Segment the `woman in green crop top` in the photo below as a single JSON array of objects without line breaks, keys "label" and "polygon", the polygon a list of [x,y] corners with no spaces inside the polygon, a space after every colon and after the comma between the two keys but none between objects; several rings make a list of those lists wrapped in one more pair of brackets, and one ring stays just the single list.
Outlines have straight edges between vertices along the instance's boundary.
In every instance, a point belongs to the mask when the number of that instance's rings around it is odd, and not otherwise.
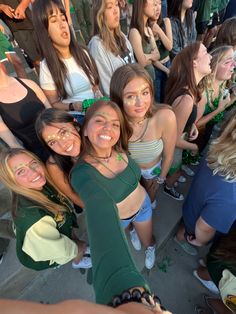
[{"label": "woman in green crop top", "polygon": [[[128,137],[130,133],[128,125],[124,124],[124,119],[118,106],[114,103],[110,101],[98,101],[92,107],[88,109],[83,126],[82,139],[82,145],[83,149],[78,162],[71,171],[71,185],[81,198],[85,205],[86,213],[88,206],[94,206],[94,213],[98,213],[99,219],[107,219],[99,216],[100,206],[105,206],[117,212],[120,218],[122,227],[125,228],[132,222],[142,242],[146,248],[145,265],[149,270],[153,267],[155,260],[155,241],[152,232],[152,213],[150,200],[144,188],[140,185],[139,181],[141,176],[139,168],[133,160],[126,155]],[[91,202],[91,195],[97,194],[97,203]]]},{"label": "woman in green crop top", "polygon": [[197,127],[201,129],[206,128],[201,134],[201,141],[202,139],[201,147],[198,148],[201,150],[203,150],[210,138],[214,125],[219,122],[223,121],[225,114],[225,109],[229,107],[236,99],[235,95],[230,95],[226,87],[227,82],[232,76],[234,68],[235,63],[233,57],[234,50],[232,46],[222,46],[215,49],[211,52],[212,57],[211,62],[211,67],[212,71],[203,81],[204,88],[204,92],[198,105],[198,110],[196,122]]},{"label": "woman in green crop top", "polygon": [[132,65],[126,65],[116,70],[111,80],[110,91],[111,100],[118,104],[128,121],[129,126],[132,128],[132,134],[129,140],[128,147],[132,158],[137,162],[141,169],[142,175],[142,183],[148,192],[151,199],[153,208],[156,208],[156,196],[158,185],[164,183],[172,161],[174,149],[176,141],[177,132],[175,115],[169,106],[159,106],[159,109],[153,107],[154,99],[154,95],[153,84],[149,75],[141,66],[137,64]]}]

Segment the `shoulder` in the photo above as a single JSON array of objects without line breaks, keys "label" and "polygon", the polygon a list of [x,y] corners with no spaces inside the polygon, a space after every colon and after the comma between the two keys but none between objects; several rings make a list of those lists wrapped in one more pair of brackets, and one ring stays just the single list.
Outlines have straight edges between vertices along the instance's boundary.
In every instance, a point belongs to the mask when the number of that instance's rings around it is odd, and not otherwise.
[{"label": "shoulder", "polygon": [[140,38],[140,34],[138,30],[139,29],[133,28],[131,28],[129,32],[129,37],[132,36],[139,36]]},{"label": "shoulder", "polygon": [[162,107],[157,110],[153,116],[153,119],[157,125],[162,124],[160,125],[165,125],[167,123],[172,123],[176,121],[175,114],[172,109],[169,105],[163,105]]},{"label": "shoulder", "polygon": [[189,109],[193,107],[194,103],[192,96],[188,94],[184,94],[179,96],[174,100],[174,101],[172,105],[174,107],[172,108],[179,106],[179,105],[184,106],[186,107],[184,108],[189,108]]},{"label": "shoulder", "polygon": [[43,69],[48,69],[48,65],[47,64],[46,59],[42,59],[44,60],[40,61],[40,70]]},{"label": "shoulder", "polygon": [[98,47],[103,47],[103,43],[101,38],[97,35],[93,36],[88,44],[89,51],[90,50],[93,48]]},{"label": "shoulder", "polygon": [[21,79],[22,83],[23,82],[30,88],[36,92],[39,88],[40,89],[40,87],[38,85],[38,84],[31,80],[27,79]]}]

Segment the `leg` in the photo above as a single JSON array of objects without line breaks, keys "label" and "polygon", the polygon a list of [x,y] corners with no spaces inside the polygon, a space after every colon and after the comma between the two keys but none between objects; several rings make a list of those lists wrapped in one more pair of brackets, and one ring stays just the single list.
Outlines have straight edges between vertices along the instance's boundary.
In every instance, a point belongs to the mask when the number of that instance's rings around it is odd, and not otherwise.
[{"label": "leg", "polygon": [[200,278],[204,280],[210,281],[212,280],[209,273],[207,268],[202,266],[201,266],[197,269],[197,273]]},{"label": "leg", "polygon": [[155,244],[155,239],[152,232],[152,219],[149,219],[151,220],[140,222],[133,222],[135,228],[141,241],[145,247],[152,246]]},{"label": "leg", "polygon": [[215,313],[222,314],[232,314],[232,313],[224,304],[221,300],[216,298],[210,297],[205,297],[205,300],[207,304],[210,308],[211,309],[215,311]]}]

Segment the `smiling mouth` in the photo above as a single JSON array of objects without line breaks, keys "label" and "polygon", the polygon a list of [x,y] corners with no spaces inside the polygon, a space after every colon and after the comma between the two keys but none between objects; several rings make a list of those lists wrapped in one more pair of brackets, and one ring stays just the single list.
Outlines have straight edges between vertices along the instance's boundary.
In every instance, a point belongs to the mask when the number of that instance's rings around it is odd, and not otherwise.
[{"label": "smiling mouth", "polygon": [[66,150],[66,152],[70,152],[72,149],[73,148],[73,144],[71,144]]},{"label": "smiling mouth", "polygon": [[38,176],[33,180],[32,181],[33,183],[37,181],[42,177],[40,175]]},{"label": "smiling mouth", "polygon": [[107,140],[111,140],[111,137],[107,135],[100,135],[99,137],[102,139]]}]

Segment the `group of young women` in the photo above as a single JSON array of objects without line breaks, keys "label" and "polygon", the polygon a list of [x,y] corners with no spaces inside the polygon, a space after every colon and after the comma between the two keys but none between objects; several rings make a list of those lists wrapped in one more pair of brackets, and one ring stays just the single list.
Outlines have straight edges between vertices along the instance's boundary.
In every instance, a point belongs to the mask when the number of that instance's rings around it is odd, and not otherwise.
[{"label": "group of young women", "polygon": [[[16,228],[17,256],[23,265],[37,270],[60,266],[72,260],[72,268],[89,268],[93,265],[93,282],[98,303],[124,307],[124,303],[128,303],[124,313],[132,313],[133,302],[138,302],[136,313],[162,312],[160,307],[150,293],[150,289],[135,267],[127,246],[124,230],[129,228],[132,243],[138,251],[142,243],[145,248],[145,267],[150,270],[155,264],[155,239],[152,226],[152,210],[156,208],[158,187],[163,184],[165,193],[177,200],[183,200],[184,196],[175,189],[176,183],[186,181],[181,171],[183,149],[195,155],[205,147],[196,142],[199,128],[206,125],[203,143],[207,143],[215,123],[224,119],[224,110],[235,101],[235,95],[227,92],[226,85],[232,76],[235,64],[233,56],[236,43],[229,42],[227,46],[217,48],[209,54],[205,46],[195,39],[190,1],[183,1],[172,8],[171,18],[161,18],[161,2],[151,0],[136,0],[133,5],[133,11],[128,40],[119,27],[120,13],[118,2],[113,0],[93,0],[94,14],[94,34],[87,48],[78,44],[69,25],[63,4],[58,0],[37,0],[33,5],[33,19],[42,59],[40,66],[40,83],[42,90],[30,80],[10,78],[0,67],[0,136],[11,148],[1,151],[0,178],[13,194],[13,220]],[[77,231],[78,226],[74,210],[80,213],[81,207],[85,209],[90,248],[78,238]],[[176,29],[181,26],[181,38],[172,38],[171,24]],[[76,116],[86,112],[81,125]],[[163,101],[165,87],[165,104],[156,104],[154,100]],[[193,238],[189,238],[189,243],[197,245]]]}]

